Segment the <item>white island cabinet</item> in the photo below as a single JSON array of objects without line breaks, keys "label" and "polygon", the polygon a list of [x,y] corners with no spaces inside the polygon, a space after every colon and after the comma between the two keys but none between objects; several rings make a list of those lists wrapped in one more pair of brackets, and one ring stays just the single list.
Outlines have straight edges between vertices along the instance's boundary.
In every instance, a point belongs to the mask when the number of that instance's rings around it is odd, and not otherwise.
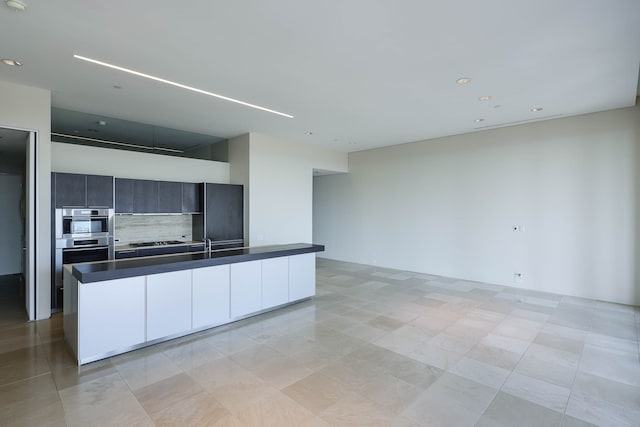
[{"label": "white island cabinet", "polygon": [[231,318],[238,318],[261,310],[262,306],[262,280],[261,265],[262,261],[250,261],[248,262],[233,264],[230,267],[230,310]]},{"label": "white island cabinet", "polygon": [[192,315],[191,270],[174,272],[156,274],[147,276],[146,291],[147,331],[146,339],[149,341],[191,330]]},{"label": "white island cabinet", "polygon": [[[299,253],[322,248],[317,245],[297,244],[245,250],[246,257],[234,252],[226,258],[216,254],[184,254],[120,262],[90,263],[74,266],[73,274],[68,266],[64,272],[64,325],[65,337],[80,364],[86,363],[228,323],[307,299],[315,295],[315,253]],[[112,280],[114,273],[121,276]],[[122,277],[129,274],[135,277]]]},{"label": "white island cabinet", "polygon": [[262,261],[262,309],[266,309],[288,303],[289,301],[289,279],[288,275],[289,267],[289,257],[267,259]]},{"label": "white island cabinet", "polygon": [[80,320],[78,324],[78,352],[82,354],[91,355],[108,353],[116,349],[129,348],[145,342],[145,278],[140,276],[131,278],[99,282],[86,286],[79,284],[78,289],[78,315]]},{"label": "white island cabinet", "polygon": [[220,266],[208,267],[192,270],[192,324],[193,328],[201,328],[207,326],[214,326],[228,323],[230,319],[230,303],[229,305],[230,293],[229,283],[230,265],[222,265]]},{"label": "white island cabinet", "polygon": [[307,254],[297,255],[289,257],[289,300],[294,301],[315,296],[316,281],[315,272],[315,254],[309,253]]}]

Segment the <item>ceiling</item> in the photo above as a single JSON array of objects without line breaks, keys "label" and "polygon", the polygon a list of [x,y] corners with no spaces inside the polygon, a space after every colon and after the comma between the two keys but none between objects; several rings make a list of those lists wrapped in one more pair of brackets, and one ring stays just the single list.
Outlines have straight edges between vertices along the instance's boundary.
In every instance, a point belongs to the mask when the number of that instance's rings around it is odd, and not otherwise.
[{"label": "ceiling", "polygon": [[[633,106],[637,93],[640,52],[640,1],[632,0],[456,1],[409,0],[396,2],[365,0],[335,1],[193,0],[185,4],[174,0],[89,2],[79,1],[24,0],[28,9],[20,13],[0,6],[0,57],[21,60],[23,67],[0,66],[0,80],[49,89],[54,107],[220,137],[226,139],[248,132],[258,132],[341,151],[355,151],[514,124]],[[75,59],[74,53],[295,116],[288,118]],[[471,77],[471,82],[462,86],[455,81],[461,77]],[[479,101],[480,96],[492,96],[489,101]]]}]

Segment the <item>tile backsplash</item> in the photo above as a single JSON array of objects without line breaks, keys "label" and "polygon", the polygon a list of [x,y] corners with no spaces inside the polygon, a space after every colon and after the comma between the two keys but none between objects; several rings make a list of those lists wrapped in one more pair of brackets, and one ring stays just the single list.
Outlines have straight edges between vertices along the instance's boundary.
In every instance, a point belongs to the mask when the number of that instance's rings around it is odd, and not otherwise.
[{"label": "tile backsplash", "polygon": [[114,220],[115,224],[115,246],[122,246],[130,243],[173,240],[192,241],[192,215],[116,215]]}]

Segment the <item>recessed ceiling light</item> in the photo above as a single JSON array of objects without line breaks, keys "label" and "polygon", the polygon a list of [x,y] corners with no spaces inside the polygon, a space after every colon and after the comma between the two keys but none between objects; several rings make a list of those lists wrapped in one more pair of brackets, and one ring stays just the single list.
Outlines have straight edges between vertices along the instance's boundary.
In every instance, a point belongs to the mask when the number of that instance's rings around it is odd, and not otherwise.
[{"label": "recessed ceiling light", "polygon": [[478,99],[481,101],[487,101],[492,99],[492,96],[480,96]]},{"label": "recessed ceiling light", "polygon": [[474,120],[476,121],[474,122],[481,122],[485,120],[484,118],[479,118]]},{"label": "recessed ceiling light", "polygon": [[23,2],[19,0],[7,0],[5,3],[7,7],[15,11],[17,11],[21,12],[25,10],[26,10],[26,4]]},{"label": "recessed ceiling light", "polygon": [[122,89],[122,86],[118,85],[113,85],[113,88],[116,89]]},{"label": "recessed ceiling light", "polygon": [[494,108],[499,108],[502,106],[500,105],[494,105],[493,109]]},{"label": "recessed ceiling light", "polygon": [[308,131],[304,133],[306,134],[305,135],[309,136],[313,135],[313,132],[312,131]]},{"label": "recessed ceiling light", "polygon": [[532,108],[531,111],[534,112],[542,111],[544,109],[541,107],[534,107],[536,108]]},{"label": "recessed ceiling light", "polygon": [[98,65],[113,69],[145,78],[198,93],[214,97],[242,105],[268,112],[289,118],[293,118],[294,116],[274,110],[256,105],[218,94],[193,87],[154,76],[136,71],[97,60],[78,55],[73,55],[74,58],[89,62]]},{"label": "recessed ceiling light", "polygon": [[466,84],[470,82],[472,79],[468,77],[463,77],[458,79],[457,78],[456,83],[463,85],[461,84]]},{"label": "recessed ceiling light", "polygon": [[19,67],[22,66],[22,63],[16,60],[10,59],[3,59],[0,61],[6,65]]}]

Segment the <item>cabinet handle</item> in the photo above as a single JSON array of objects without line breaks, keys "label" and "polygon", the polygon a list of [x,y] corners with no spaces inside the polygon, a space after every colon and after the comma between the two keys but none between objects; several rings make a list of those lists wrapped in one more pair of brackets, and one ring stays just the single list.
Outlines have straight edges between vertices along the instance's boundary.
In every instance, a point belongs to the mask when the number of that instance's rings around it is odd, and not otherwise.
[{"label": "cabinet handle", "polygon": [[86,246],[88,247],[70,248],[63,248],[63,252],[75,252],[84,251],[97,250],[108,249],[108,246]]},{"label": "cabinet handle", "polygon": [[135,250],[122,250],[120,251],[116,251],[116,254],[118,254],[133,253],[137,251]]}]

